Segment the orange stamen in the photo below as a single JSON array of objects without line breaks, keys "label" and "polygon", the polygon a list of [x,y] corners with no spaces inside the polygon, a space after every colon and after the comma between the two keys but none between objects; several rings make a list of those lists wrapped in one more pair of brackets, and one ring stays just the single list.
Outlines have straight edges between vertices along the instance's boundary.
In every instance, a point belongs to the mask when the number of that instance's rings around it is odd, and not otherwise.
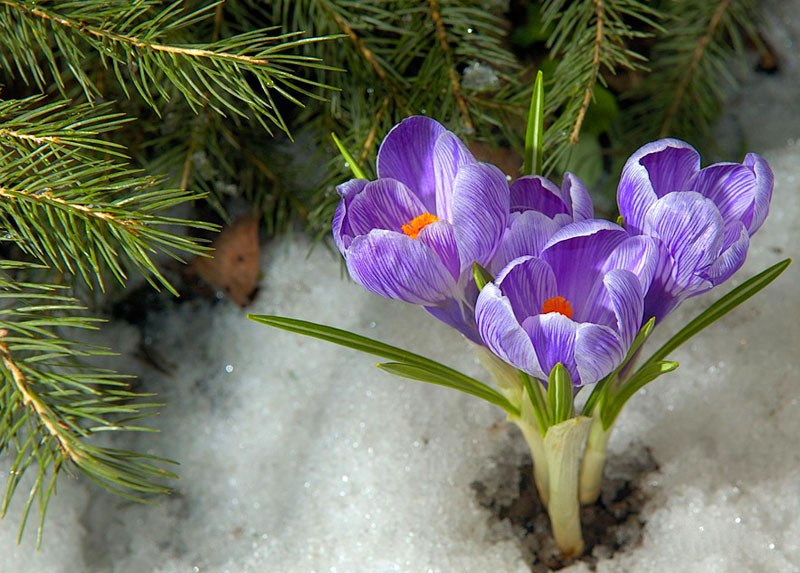
[{"label": "orange stamen", "polygon": [[572,318],[573,314],[573,310],[568,300],[560,296],[555,296],[545,301],[542,306],[542,313],[544,314],[554,312],[560,313],[568,318]]},{"label": "orange stamen", "polygon": [[419,234],[426,226],[439,220],[435,215],[426,212],[414,218],[408,223],[403,225],[401,229],[404,233],[413,239],[417,238]]}]

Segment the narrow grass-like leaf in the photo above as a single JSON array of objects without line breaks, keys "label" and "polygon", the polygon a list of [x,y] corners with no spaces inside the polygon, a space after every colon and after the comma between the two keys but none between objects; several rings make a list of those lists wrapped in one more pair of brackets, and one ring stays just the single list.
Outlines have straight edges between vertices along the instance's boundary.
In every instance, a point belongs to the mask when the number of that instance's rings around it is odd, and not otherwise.
[{"label": "narrow grass-like leaf", "polygon": [[530,402],[540,431],[543,437],[546,433],[551,423],[551,419],[549,414],[546,396],[543,387],[539,381],[530,377],[527,373],[520,371],[520,377],[522,381],[524,389],[523,399],[527,398]]},{"label": "narrow grass-like leaf", "polygon": [[648,363],[641,368],[616,391],[606,398],[601,405],[601,417],[604,429],[607,430],[612,426],[622,408],[629,399],[640,389],[663,374],[675,370],[678,366],[678,362],[666,361],[658,361],[660,362]]},{"label": "narrow grass-like leaf", "polygon": [[335,133],[331,132],[331,136],[337,148],[354,175],[354,177],[361,179],[367,179],[366,175]]},{"label": "narrow grass-like leaf", "polygon": [[494,403],[507,405],[501,407],[510,413],[518,414],[517,410],[501,394],[479,381],[444,365],[406,350],[395,347],[369,338],[336,328],[311,322],[279,316],[249,314],[248,318],[257,322],[270,326],[319,339],[359,351],[420,368],[431,376],[441,380],[448,380],[453,384],[471,388],[476,392],[492,392],[495,396]]},{"label": "narrow grass-like leaf", "polygon": [[725,295],[710,306],[684,327],[643,363],[642,368],[664,359],[669,354],[701,331],[721,318],[767,286],[781,275],[793,260],[787,258],[766,269],[743,283]]},{"label": "narrow grass-like leaf", "polygon": [[462,381],[444,377],[419,366],[406,363],[391,362],[393,363],[378,363],[377,367],[397,376],[417,381],[425,382],[450,388],[478,397],[505,410],[508,414],[517,415],[517,411],[506,398],[489,387],[484,385],[480,386],[463,384]]},{"label": "narrow grass-like leaf", "polygon": [[543,165],[544,125],[544,103],[543,72],[538,70],[532,91],[526,131],[523,170],[523,175],[530,175],[541,174]]}]

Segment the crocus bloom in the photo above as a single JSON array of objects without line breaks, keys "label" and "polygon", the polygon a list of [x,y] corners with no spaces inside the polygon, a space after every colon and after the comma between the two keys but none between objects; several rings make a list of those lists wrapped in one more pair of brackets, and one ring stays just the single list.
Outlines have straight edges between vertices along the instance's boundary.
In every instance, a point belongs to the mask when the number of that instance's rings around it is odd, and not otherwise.
[{"label": "crocus bloom", "polygon": [[477,291],[471,278],[471,268],[473,261],[487,267],[506,228],[509,211],[509,188],[504,174],[494,166],[477,162],[459,139],[437,122],[427,117],[415,116],[406,119],[392,129],[381,144],[377,159],[378,180],[369,182],[358,178],[337,187],[341,198],[333,220],[333,239],[346,260],[348,270],[355,281],[370,291],[383,296],[423,306],[435,316],[478,342],[473,307]]},{"label": "crocus bloom", "polygon": [[486,346],[503,360],[544,382],[555,365],[560,362],[567,368],[576,387],[595,383],[620,365],[641,325],[645,293],[655,270],[655,244],[649,237],[633,237],[622,228],[608,221],[587,220],[564,226],[547,242],[539,257],[523,256],[512,261],[480,292],[476,307],[476,318],[479,332]]},{"label": "crocus bloom", "polygon": [[510,261],[520,256],[529,255],[538,256],[547,241],[557,231],[566,224],[591,218],[593,217],[593,207],[590,195],[584,183],[574,174],[566,172],[560,188],[546,178],[536,175],[524,176],[514,181],[510,186],[511,210],[508,227],[489,269],[496,273]]},{"label": "crocus bloom", "polygon": [[687,143],[673,139],[662,139],[642,147],[629,158],[623,170],[618,190],[618,205],[626,227],[631,233],[647,235],[657,239],[659,250],[658,272],[646,297],[644,320],[654,316],[660,320],[686,298],[700,294],[725,281],[744,263],[750,240],[766,218],[773,189],[773,175],[766,161],[757,154],[748,153],[742,163],[717,163],[701,169],[699,153]]}]

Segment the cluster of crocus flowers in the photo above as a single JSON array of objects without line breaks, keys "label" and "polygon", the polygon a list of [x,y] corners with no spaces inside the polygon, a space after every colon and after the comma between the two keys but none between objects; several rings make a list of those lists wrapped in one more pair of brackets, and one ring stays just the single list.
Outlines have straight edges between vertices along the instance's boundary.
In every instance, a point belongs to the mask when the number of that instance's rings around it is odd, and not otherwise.
[{"label": "cluster of crocus flowers", "polygon": [[[652,317],[659,321],[685,299],[706,291],[729,278],[743,264],[751,236],[766,218],[774,182],[769,166],[758,154],[748,154],[742,163],[719,163],[700,169],[700,156],[689,144],[673,139],[660,140],[640,148],[625,164],[617,195],[623,227],[593,218],[593,207],[584,183],[567,172],[560,187],[540,176],[524,176],[510,183],[497,167],[476,161],[465,145],[434,119],[414,115],[394,127],[382,143],[377,156],[377,180],[354,179],[337,188],[342,197],[333,220],[333,237],[354,280],[376,294],[419,305],[517,368],[544,382],[555,363],[565,364],[576,387],[593,384],[620,365],[638,329]],[[494,273],[497,278],[479,294],[472,273],[474,263]]]},{"label": "cluster of crocus flowers", "polygon": [[[625,164],[618,190],[619,224],[595,218],[587,187],[574,175],[565,173],[561,187],[539,175],[527,175],[512,181],[495,166],[477,161],[462,141],[433,119],[415,115],[394,126],[377,152],[377,180],[354,179],[337,187],[341,198],[333,220],[333,237],[354,280],[373,293],[421,306],[478,345],[480,354],[508,403],[509,420],[519,425],[532,451],[537,488],[549,512],[557,544],[565,555],[576,555],[583,550],[578,505],[596,500],[610,427],[621,405],[612,405],[615,398],[624,402],[635,389],[678,364],[666,362],[653,363],[636,373],[631,392],[619,391],[641,343],[653,326],[686,299],[705,292],[729,278],[744,262],[750,239],[767,216],[773,185],[772,172],[763,157],[750,153],[742,163],[718,163],[701,169],[699,153],[685,142],[667,138],[642,146]],[[593,386],[600,398],[591,396],[578,416],[572,402],[579,389]],[[405,375],[422,380],[418,371],[406,370]]]}]

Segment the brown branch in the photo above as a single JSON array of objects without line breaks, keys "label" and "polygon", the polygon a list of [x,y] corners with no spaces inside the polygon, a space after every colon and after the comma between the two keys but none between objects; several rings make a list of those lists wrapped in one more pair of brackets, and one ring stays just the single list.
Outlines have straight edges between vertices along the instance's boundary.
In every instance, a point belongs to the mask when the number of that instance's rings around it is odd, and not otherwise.
[{"label": "brown branch", "polygon": [[33,195],[2,187],[0,187],[0,197],[14,200],[22,198],[40,203],[48,203],[53,204],[65,210],[73,210],[81,212],[88,216],[103,220],[112,222],[121,226],[134,228],[139,227],[139,223],[130,219],[121,219],[116,217],[110,213],[96,210],[88,206],[76,203],[71,203],[59,197],[54,196],[49,192],[44,192]]},{"label": "brown branch", "polygon": [[336,12],[325,2],[322,6],[334,20],[343,32],[347,35],[370,66],[382,81],[387,82],[388,77],[383,67],[369,48],[364,42],[356,33],[347,21],[341,15]]},{"label": "brown branch", "polygon": [[140,48],[145,48],[153,51],[198,58],[209,58],[214,57],[250,65],[261,66],[270,65],[269,60],[242,55],[196,48],[188,48],[168,45],[145,41],[135,37],[108,31],[97,27],[82,24],[38,8],[32,8],[10,0],[0,0],[0,4],[18,9],[38,18],[52,22],[66,28],[72,29],[80,33],[85,33],[109,41],[131,45]]},{"label": "brown branch", "polygon": [[389,98],[385,97],[379,110],[375,117],[371,128],[363,145],[362,152],[358,161],[363,164],[369,155],[377,137],[377,133],[380,126],[380,121],[383,115],[386,111],[390,102]]},{"label": "brown branch", "polygon": [[692,57],[674,93],[672,103],[665,116],[664,122],[659,133],[659,137],[664,137],[668,135],[673,121],[677,115],[680,106],[688,88],[690,81],[705,53],[706,47],[712,39],[721,21],[724,14],[730,6],[732,0],[722,0],[710,19],[706,33],[700,37],[693,52]]},{"label": "brown branch", "polygon": [[22,398],[23,405],[31,409],[47,432],[56,440],[58,447],[66,457],[76,463],[80,463],[84,458],[83,454],[78,450],[74,448],[70,441],[61,430],[56,415],[50,407],[43,403],[39,397],[31,388],[30,384],[22,370],[17,364],[7,344],[3,341],[10,333],[5,329],[0,329],[0,355],[3,365],[9,372],[15,388]]},{"label": "brown branch", "polygon": [[596,28],[591,67],[591,74],[585,86],[582,101],[571,132],[569,138],[570,144],[575,144],[579,142],[580,131],[589,107],[592,101],[594,90],[600,70],[602,45],[604,40],[604,25],[605,11],[603,0],[593,0],[595,7]]},{"label": "brown branch", "polygon": [[429,4],[431,8],[431,17],[434,22],[441,47],[444,53],[448,69],[448,73],[453,93],[460,111],[465,128],[470,131],[474,131],[474,125],[471,118],[467,101],[462,91],[459,76],[457,71],[453,65],[451,52],[444,23],[442,19],[438,3],[438,0],[429,0]]},{"label": "brown branch", "polygon": [[0,131],[0,137],[14,138],[33,142],[39,145],[52,144],[59,145],[61,142],[60,138],[49,136],[36,136],[19,132],[18,131],[2,128]]}]

